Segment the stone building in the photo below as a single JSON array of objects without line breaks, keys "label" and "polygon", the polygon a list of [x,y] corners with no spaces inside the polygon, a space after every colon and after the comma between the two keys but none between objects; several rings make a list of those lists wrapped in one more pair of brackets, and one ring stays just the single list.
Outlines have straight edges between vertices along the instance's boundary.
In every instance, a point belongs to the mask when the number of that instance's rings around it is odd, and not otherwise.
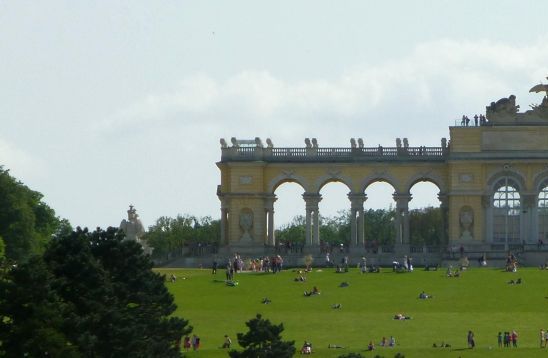
[{"label": "stone building", "polygon": [[351,251],[358,253],[364,248],[364,203],[367,199],[365,189],[376,181],[388,182],[394,189],[393,197],[396,210],[396,251],[409,249],[410,235],[408,204],[411,199],[410,188],[419,181],[430,181],[438,187],[443,217],[443,242],[450,246],[461,245],[479,250],[508,250],[515,246],[536,245],[541,239],[548,244],[548,90],[546,85],[536,85],[531,92],[546,92],[541,104],[533,106],[531,110],[521,113],[513,95],[490,104],[486,109],[486,115],[471,121],[463,119],[461,126],[449,127],[450,139],[442,138],[438,147],[410,146],[407,138],[397,139],[394,147],[365,147],[362,139],[351,139],[349,147],[328,148],[319,146],[315,138],[306,138],[304,147],[277,148],[269,138],[264,146],[261,139],[243,140],[232,139],[230,145],[221,138],[221,159],[217,164],[221,173],[221,182],[216,192],[221,202],[221,241],[231,251],[248,252],[275,245],[274,229],[276,188],[286,182],[295,182],[304,188],[303,199],[306,205],[306,248],[312,252],[320,245],[318,204],[322,199],[320,191],[325,184],[333,181],[345,184],[348,188],[348,205],[351,212]]}]

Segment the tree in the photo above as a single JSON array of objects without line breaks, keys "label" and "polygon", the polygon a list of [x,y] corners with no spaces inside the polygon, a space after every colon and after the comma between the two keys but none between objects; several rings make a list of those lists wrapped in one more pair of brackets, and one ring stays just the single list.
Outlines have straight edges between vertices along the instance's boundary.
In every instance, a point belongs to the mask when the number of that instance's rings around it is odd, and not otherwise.
[{"label": "tree", "polygon": [[[182,335],[190,333],[192,329],[186,320],[170,316],[176,309],[172,296],[164,285],[164,278],[151,270],[153,265],[138,243],[130,240],[123,240],[124,235],[115,228],[90,232],[79,228],[73,233],[53,240],[42,257],[31,261],[37,266],[42,261],[43,268],[35,275],[31,265],[23,265],[12,270],[4,282],[0,283],[8,298],[0,297],[0,316],[5,317],[3,321],[5,334],[1,339],[4,347],[32,347],[34,331],[50,327],[46,337],[54,337],[39,347],[41,354],[68,346],[73,347],[79,356],[113,356],[136,357],[148,356],[177,357],[181,355],[177,345]],[[35,285],[43,294],[33,294]],[[19,296],[26,299],[12,299]],[[51,341],[50,347],[44,345]]]},{"label": "tree", "polygon": [[34,254],[43,252],[46,244],[51,238],[56,231],[59,225],[59,219],[55,216],[55,212],[42,201],[42,194],[32,190],[11,176],[8,170],[4,170],[0,165],[0,234],[3,238],[6,246],[6,250],[5,254],[8,259],[18,261],[24,261]]},{"label": "tree", "polygon": [[421,209],[411,210],[409,214],[410,216],[410,240],[413,245],[437,245],[441,244],[440,239],[443,237],[442,232],[442,225],[441,208],[428,207]]},{"label": "tree", "polygon": [[295,350],[294,341],[282,341],[280,333],[284,330],[283,324],[275,325],[271,323],[268,319],[263,319],[261,315],[257,313],[256,317],[247,322],[246,325],[249,329],[249,333],[237,333],[238,343],[245,349],[241,352],[232,349],[228,355],[233,358],[285,358],[293,357]]},{"label": "tree", "polygon": [[5,253],[5,244],[1,236],[0,237],[0,262],[4,259]]}]

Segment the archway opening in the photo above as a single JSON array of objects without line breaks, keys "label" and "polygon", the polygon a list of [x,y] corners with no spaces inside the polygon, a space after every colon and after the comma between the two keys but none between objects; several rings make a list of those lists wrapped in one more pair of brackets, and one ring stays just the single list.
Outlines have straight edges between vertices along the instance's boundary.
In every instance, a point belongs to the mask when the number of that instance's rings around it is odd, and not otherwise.
[{"label": "archway opening", "polygon": [[364,225],[365,247],[367,252],[377,252],[379,247],[383,246],[383,251],[390,251],[396,240],[395,205],[393,197],[395,190],[393,186],[387,182],[381,181],[371,183],[366,189],[365,192],[367,199],[364,205]]},{"label": "archway opening", "polygon": [[340,249],[342,245],[343,250],[349,247],[350,239],[350,205],[348,197],[350,190],[344,183],[336,181],[331,181],[322,186],[320,192],[322,199],[319,203],[319,228],[320,248],[322,252],[331,252],[335,248]]},{"label": "archway opening", "polygon": [[[283,183],[276,188],[274,192],[276,199],[274,203],[274,210],[276,219],[274,225],[274,229],[275,245],[278,250],[285,253],[301,250],[304,245],[305,237],[305,204],[303,199],[304,189],[299,183],[287,181]],[[267,231],[269,222],[267,219]]]},{"label": "archway opening", "polygon": [[440,190],[435,184],[429,181],[422,181],[414,184],[410,189],[411,199],[409,202],[408,207],[410,238],[410,244],[413,246],[436,246],[445,244],[444,224],[443,215],[438,196]]}]

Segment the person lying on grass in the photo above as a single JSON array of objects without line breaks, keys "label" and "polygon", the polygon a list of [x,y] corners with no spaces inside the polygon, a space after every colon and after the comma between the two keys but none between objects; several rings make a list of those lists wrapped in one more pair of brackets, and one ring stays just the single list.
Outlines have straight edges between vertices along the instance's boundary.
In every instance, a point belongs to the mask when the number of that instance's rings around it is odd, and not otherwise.
[{"label": "person lying on grass", "polygon": [[394,316],[395,321],[396,320],[408,320],[412,318],[410,316],[406,316],[400,313],[399,313]]},{"label": "person lying on grass", "polygon": [[313,286],[313,287],[312,291],[306,291],[304,292],[304,296],[306,296],[319,295],[320,293],[320,292],[316,286]]}]

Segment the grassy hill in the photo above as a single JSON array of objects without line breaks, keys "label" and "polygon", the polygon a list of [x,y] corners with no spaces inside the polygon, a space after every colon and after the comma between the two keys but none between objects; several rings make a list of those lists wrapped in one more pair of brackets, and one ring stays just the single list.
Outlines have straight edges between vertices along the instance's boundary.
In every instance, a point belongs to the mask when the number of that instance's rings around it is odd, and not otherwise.
[{"label": "grassy hill", "polygon": [[[229,335],[238,349],[236,333],[248,331],[244,323],[259,313],[276,323],[284,322],[284,339],[295,340],[298,351],[305,340],[312,341],[315,357],[334,357],[351,352],[358,352],[367,357],[379,356],[392,357],[399,351],[408,357],[531,357],[548,355],[548,349],[539,349],[539,329],[548,327],[548,272],[532,268],[522,269],[515,273],[504,272],[499,269],[477,268],[463,273],[460,278],[447,278],[444,271],[423,271],[418,269],[411,273],[395,273],[390,269],[383,269],[381,273],[360,274],[355,268],[348,273],[336,274],[333,269],[315,270],[307,275],[307,282],[294,282],[296,272],[286,271],[279,273],[242,273],[236,275],[237,287],[225,286],[223,269],[213,276],[210,270],[165,269],[158,272],[169,274],[174,273],[178,278],[176,283],[165,283],[175,296],[178,307],[176,314],[188,319],[203,343],[200,351],[187,356],[227,357],[226,351],[220,349],[225,334]],[[519,333],[518,348],[497,348],[497,332],[515,330]],[[397,346],[392,348],[377,347],[382,337],[396,337]],[[469,329],[475,333],[476,346],[474,350],[467,349],[466,336]],[[315,285],[322,291],[318,296],[304,297],[302,293]],[[396,312],[411,316],[411,320],[400,321],[392,319]],[[423,290],[432,295],[434,299],[420,300],[417,296]],[[451,348],[432,348],[433,343],[449,343]],[[370,340],[377,346],[373,353],[365,350]],[[347,347],[344,349],[327,349],[329,343]],[[523,280],[522,285],[512,285],[507,282],[519,278]],[[267,305],[260,303],[263,297],[271,298],[272,303]],[[342,309],[332,309],[331,304],[341,303]],[[349,282],[349,287],[338,287],[342,281]]]}]

